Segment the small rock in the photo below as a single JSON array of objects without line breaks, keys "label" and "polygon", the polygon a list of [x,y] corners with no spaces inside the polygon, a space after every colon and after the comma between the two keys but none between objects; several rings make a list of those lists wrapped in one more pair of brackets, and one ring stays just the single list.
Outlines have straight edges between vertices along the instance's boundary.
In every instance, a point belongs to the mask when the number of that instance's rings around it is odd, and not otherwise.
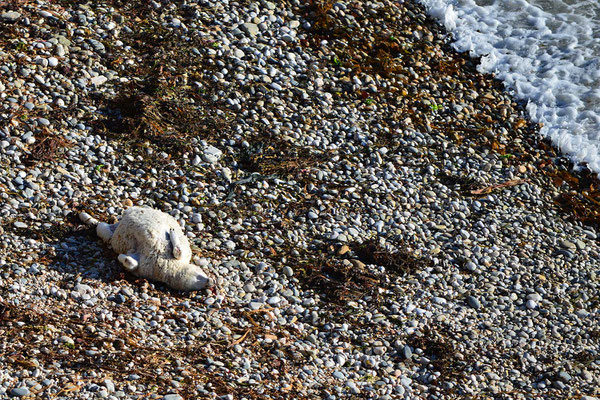
[{"label": "small rock", "polygon": [[107,390],[110,393],[114,392],[116,388],[115,387],[114,383],[111,380],[107,379],[103,381],[102,384]]},{"label": "small rock", "polygon": [[559,242],[559,244],[563,247],[567,249],[574,250],[576,249],[576,245],[568,240],[562,239]]},{"label": "small rock", "polygon": [[467,302],[472,308],[477,309],[477,310],[481,308],[481,304],[479,300],[476,297],[472,296],[468,296],[467,298]]},{"label": "small rock", "polygon": [[468,270],[472,272],[476,272],[477,270],[477,266],[474,262],[470,261],[466,263],[465,266],[467,269]]},{"label": "small rock", "polygon": [[59,343],[63,343],[67,345],[73,346],[75,343],[73,339],[68,336],[64,335],[60,337],[59,337],[58,341]]},{"label": "small rock", "polygon": [[345,245],[342,245],[338,251],[338,255],[343,255],[349,252],[350,250],[349,246]]},{"label": "small rock", "polygon": [[405,392],[405,388],[401,385],[397,385],[399,386],[395,386],[394,389],[395,393],[401,396],[403,396]]},{"label": "small rock", "polygon": [[5,12],[0,15],[0,19],[5,22],[10,23],[15,23],[21,16],[21,14],[17,12],[13,11],[7,11],[9,12]]},{"label": "small rock", "polygon": [[27,228],[27,224],[24,223],[20,221],[16,221],[15,223],[14,221],[14,225],[16,228],[23,229]]},{"label": "small rock", "polygon": [[168,394],[163,397],[163,400],[183,400],[183,399],[180,395],[176,394]]},{"label": "small rock", "polygon": [[253,23],[243,23],[240,29],[252,36],[256,36],[258,34],[259,30],[258,25]]},{"label": "small rock", "polygon": [[211,145],[208,145],[204,150],[203,156],[202,157],[205,162],[212,163],[217,163],[223,154],[222,151]]},{"label": "small rock", "polygon": [[562,381],[563,382],[568,382],[573,378],[566,372],[562,371],[560,372],[559,372],[557,376],[558,380]]},{"label": "small rock", "polygon": [[17,388],[13,388],[10,392],[11,395],[17,397],[19,397],[28,396],[30,393],[29,389],[26,387],[21,387]]},{"label": "small rock", "polygon": [[538,306],[536,302],[532,300],[527,300],[526,305],[526,307],[530,309],[534,309]]},{"label": "small rock", "polygon": [[124,303],[126,299],[125,298],[122,294],[118,294],[114,296],[113,301],[118,304],[122,304]]},{"label": "small rock", "polygon": [[437,304],[442,305],[446,304],[447,302],[447,300],[443,298],[435,296],[435,297],[432,298],[432,301]]},{"label": "small rock", "polygon": [[541,300],[541,296],[537,293],[532,293],[527,295],[527,299],[535,302],[539,302]]},{"label": "small rock", "polygon": [[102,75],[99,75],[90,79],[91,83],[97,86],[101,86],[103,84],[108,81],[108,80],[109,79]]},{"label": "small rock", "polygon": [[277,296],[272,296],[274,297],[269,298],[267,302],[268,302],[269,306],[270,305],[276,306],[277,305],[281,302],[281,298]]},{"label": "small rock", "polygon": [[405,345],[402,350],[401,353],[404,358],[408,360],[412,358],[412,353],[413,355],[411,348],[407,345]]},{"label": "small rock", "polygon": [[288,277],[292,277],[294,274],[294,272],[292,268],[288,266],[285,266],[283,269],[283,274],[287,276]]}]

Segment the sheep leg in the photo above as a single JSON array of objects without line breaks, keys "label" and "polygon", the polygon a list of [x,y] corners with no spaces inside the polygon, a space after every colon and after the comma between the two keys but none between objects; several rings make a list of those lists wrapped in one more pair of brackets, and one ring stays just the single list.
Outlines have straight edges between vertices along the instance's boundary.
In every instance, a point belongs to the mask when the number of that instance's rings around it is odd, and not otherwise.
[{"label": "sheep leg", "polygon": [[170,229],[169,236],[172,247],[172,251],[174,259],[181,259],[182,257],[182,251],[183,253],[181,242],[182,244],[182,240],[178,232],[173,229]]},{"label": "sheep leg", "polygon": [[131,250],[126,254],[119,254],[118,259],[125,269],[131,272],[135,271],[138,267],[139,265],[139,261],[140,257],[139,254],[135,253],[135,250]]},{"label": "sheep leg", "polygon": [[105,242],[109,242],[118,225],[118,223],[114,224],[109,224],[101,222],[97,225],[96,229],[97,235]]}]

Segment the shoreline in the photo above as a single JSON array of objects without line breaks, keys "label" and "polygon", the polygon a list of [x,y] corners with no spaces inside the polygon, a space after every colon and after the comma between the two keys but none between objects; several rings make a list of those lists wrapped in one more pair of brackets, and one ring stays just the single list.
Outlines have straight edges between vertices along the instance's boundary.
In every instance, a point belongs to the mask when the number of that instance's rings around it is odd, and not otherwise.
[{"label": "shoreline", "polygon": [[[2,114],[10,123],[2,132],[0,194],[6,203],[0,207],[0,336],[5,344],[0,351],[0,395],[82,398],[312,398],[443,399],[466,398],[596,398],[600,385],[597,266],[600,249],[596,241],[600,213],[599,180],[588,173],[574,173],[570,164],[541,138],[523,110],[492,77],[476,72],[477,61],[452,51],[444,31],[413,3],[314,2],[168,3],[116,2],[75,6],[70,0],[13,10],[1,5],[0,86]],[[215,291],[182,294],[123,274],[113,253],[72,217],[82,210],[101,220],[114,220],[124,208],[136,204],[163,209],[180,221],[194,245],[195,260],[219,279]]]}]

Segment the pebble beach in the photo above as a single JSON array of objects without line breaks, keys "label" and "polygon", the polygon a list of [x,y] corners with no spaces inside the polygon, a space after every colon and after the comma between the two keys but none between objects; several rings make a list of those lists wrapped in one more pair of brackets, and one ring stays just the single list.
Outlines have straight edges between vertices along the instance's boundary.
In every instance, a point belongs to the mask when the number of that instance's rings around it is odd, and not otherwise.
[{"label": "pebble beach", "polygon": [[[477,72],[478,60],[451,50],[452,38],[414,1],[97,1],[0,1],[0,398],[81,399],[590,399],[600,398],[600,251],[597,240],[600,217],[600,184],[588,170],[573,171],[572,164],[539,135],[540,126],[529,121],[523,107],[491,76]],[[131,205],[154,207],[175,216],[191,241],[195,262],[215,278],[215,287],[186,294],[124,273],[115,256],[77,216],[82,210],[101,221],[113,222]]]}]

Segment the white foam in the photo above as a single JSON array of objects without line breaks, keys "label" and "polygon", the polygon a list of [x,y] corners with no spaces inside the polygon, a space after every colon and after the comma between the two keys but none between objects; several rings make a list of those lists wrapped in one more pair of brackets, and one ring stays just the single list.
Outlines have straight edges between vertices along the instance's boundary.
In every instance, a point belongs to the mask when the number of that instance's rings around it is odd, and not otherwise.
[{"label": "white foam", "polygon": [[533,121],[544,123],[541,133],[550,138],[557,147],[576,162],[586,162],[593,171],[600,172],[600,4],[594,0],[581,0],[571,5],[561,0],[418,0],[427,8],[428,12],[450,31],[454,38],[453,46],[459,51],[468,51],[472,56],[483,57],[478,68],[481,72],[494,73],[518,99],[526,100],[528,111]]}]

